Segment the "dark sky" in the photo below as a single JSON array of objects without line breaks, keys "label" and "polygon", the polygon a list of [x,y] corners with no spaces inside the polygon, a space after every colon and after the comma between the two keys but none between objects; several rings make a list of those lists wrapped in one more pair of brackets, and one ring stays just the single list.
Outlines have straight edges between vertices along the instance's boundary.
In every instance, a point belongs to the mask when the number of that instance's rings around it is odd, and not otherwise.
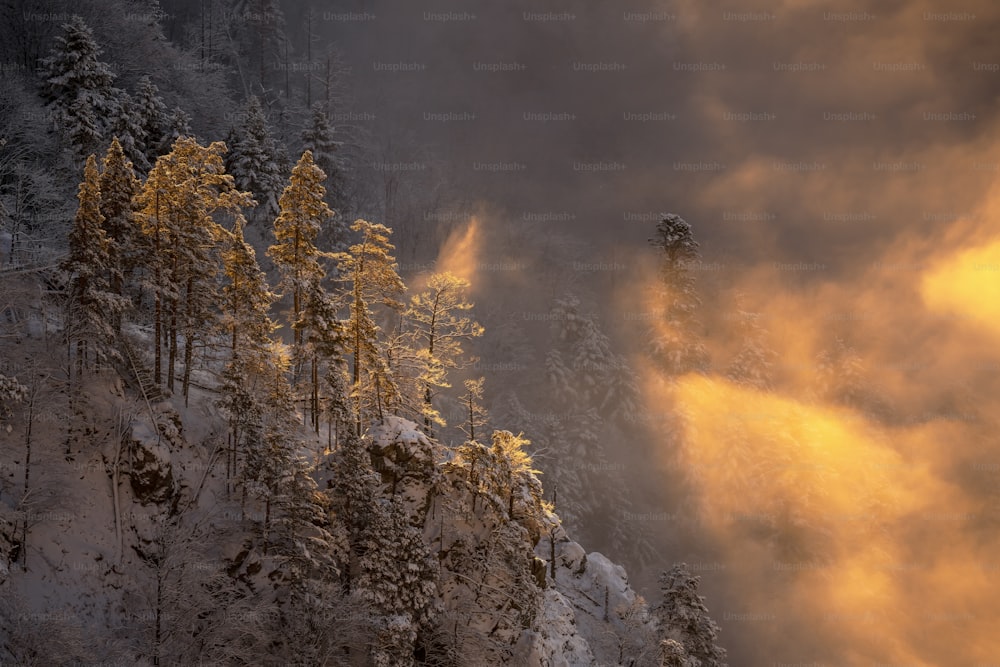
[{"label": "dark sky", "polygon": [[[641,241],[648,236],[649,222],[623,220],[626,212],[678,211],[694,225],[709,254],[742,260],[823,261],[840,268],[871,259],[873,245],[886,243],[902,230],[934,227],[950,215],[967,212],[997,171],[972,164],[994,135],[999,53],[993,42],[1000,11],[988,2],[959,3],[941,11],[927,2],[771,2],[750,6],[730,2],[616,3],[423,3],[381,2],[346,4],[364,20],[331,10],[328,17],[351,67],[359,108],[378,108],[380,119],[445,161],[469,197],[485,199],[516,216],[523,212],[570,212],[577,219],[558,223],[575,235]],[[498,174],[474,163],[521,165]],[[416,65],[416,71],[386,71],[385,65]]]}]

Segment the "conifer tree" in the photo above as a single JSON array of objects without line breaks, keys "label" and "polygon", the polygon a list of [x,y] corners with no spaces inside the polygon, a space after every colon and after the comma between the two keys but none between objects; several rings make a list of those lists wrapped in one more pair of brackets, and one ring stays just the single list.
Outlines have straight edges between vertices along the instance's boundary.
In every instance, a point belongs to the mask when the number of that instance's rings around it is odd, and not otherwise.
[{"label": "conifer tree", "polygon": [[280,212],[274,223],[275,242],[268,250],[268,254],[274,261],[281,275],[280,288],[291,295],[291,308],[288,318],[293,335],[294,378],[292,383],[297,386],[303,366],[308,361],[310,368],[310,401],[312,424],[318,433],[320,410],[319,404],[320,368],[323,359],[337,355],[341,336],[335,307],[321,286],[326,273],[320,260],[329,255],[316,248],[316,239],[324,225],[331,219],[333,214],[325,202],[324,173],[315,163],[310,152],[306,150],[293,170],[289,186],[285,188],[280,200]]},{"label": "conifer tree", "polygon": [[691,663],[699,667],[724,667],[726,663],[726,650],[717,645],[719,628],[710,616],[703,597],[697,593],[700,577],[692,575],[682,562],[661,575],[660,582],[663,598],[655,610],[664,640],[679,642]]},{"label": "conifer tree", "polygon": [[171,152],[158,159],[136,201],[144,232],[149,238],[147,264],[153,273],[151,288],[154,300],[155,374],[158,383],[161,376],[161,345],[168,342],[167,387],[173,389],[179,338],[184,337],[184,367],[183,394],[188,397],[193,350],[196,339],[206,333],[206,324],[213,321],[216,298],[214,294],[215,279],[218,269],[218,250],[225,233],[212,216],[219,212],[237,213],[254,202],[249,194],[235,189],[232,177],[225,173],[222,156],[226,146],[219,141],[203,148],[192,138],[177,139]]},{"label": "conifer tree", "polygon": [[700,325],[696,314],[702,302],[696,290],[692,268],[700,259],[699,244],[694,239],[690,225],[678,215],[668,213],[657,226],[655,236],[649,240],[650,244],[661,251],[659,297],[662,308],[662,318],[651,332],[653,357],[669,375],[674,376],[705,368],[708,361],[708,353],[701,339]]},{"label": "conifer tree", "polygon": [[343,142],[336,139],[335,130],[322,103],[316,103],[312,108],[309,120],[301,135],[304,149],[312,152],[315,162],[327,176],[325,183],[327,190],[326,200],[332,209],[337,212],[332,225],[325,235],[329,242],[329,247],[338,251],[345,250],[349,241],[349,231],[345,216],[349,208],[347,193],[347,175],[342,152]]},{"label": "conifer tree", "polygon": [[100,180],[95,157],[91,154],[86,161],[83,180],[78,191],[79,206],[69,238],[69,254],[63,267],[71,274],[70,293],[70,312],[73,336],[76,342],[77,374],[82,374],[89,344],[100,359],[105,355],[114,333],[114,318],[122,309],[122,300],[111,293],[107,278],[109,271],[109,244],[102,226],[104,218],[100,210],[101,201]]},{"label": "conifer tree", "polygon": [[[139,79],[138,88],[135,99],[135,109],[139,118],[139,122],[145,137],[144,152],[147,164],[151,166],[161,154],[160,150],[166,138],[167,129],[169,118],[164,104],[159,94],[159,90],[149,76],[144,76]],[[189,128],[186,134],[190,134]]]},{"label": "conifer tree", "polygon": [[109,123],[109,131],[119,142],[124,153],[140,173],[147,173],[152,164],[148,162],[145,152],[148,140],[141,115],[135,101],[126,93],[122,91],[117,107],[116,113]]},{"label": "conifer tree", "polygon": [[191,116],[180,107],[175,107],[168,115],[166,121],[166,129],[163,135],[163,139],[157,149],[158,155],[163,155],[169,152],[177,140],[184,137],[192,137],[193,133],[191,125]]},{"label": "conifer tree", "polygon": [[481,435],[487,422],[488,414],[484,406],[483,389],[485,378],[481,377],[474,379],[468,379],[463,382],[466,392],[462,398],[462,404],[467,416],[465,421],[459,428],[469,441],[475,441],[477,436],[477,429]]},{"label": "conifer tree", "polygon": [[360,563],[359,591],[362,597],[371,604],[375,612],[372,657],[374,665],[381,667],[401,667],[414,664],[414,648],[420,629],[430,627],[439,611],[436,575],[438,569],[419,529],[410,524],[405,510],[395,499],[375,498],[369,515],[370,521],[365,531],[365,551]]},{"label": "conifer tree", "polygon": [[251,96],[247,102],[244,119],[241,125],[234,129],[229,147],[230,151],[227,157],[227,168],[232,175],[238,188],[252,192],[256,200],[260,203],[259,214],[266,219],[273,217],[279,210],[278,198],[282,191],[284,178],[281,166],[282,157],[277,144],[271,135],[263,109],[257,96]]},{"label": "conifer tree", "polygon": [[230,342],[230,357],[223,374],[220,405],[228,413],[230,423],[229,446],[227,453],[227,472],[230,479],[240,476],[239,461],[247,441],[254,441],[261,431],[263,416],[263,398],[261,390],[268,372],[272,341],[270,337],[276,326],[268,313],[275,296],[270,291],[266,278],[257,263],[254,250],[243,238],[244,219],[238,215],[236,224],[230,236],[225,240],[222,255],[223,269],[226,280],[223,291],[221,327]]},{"label": "conifer tree", "polygon": [[303,344],[303,316],[312,286],[321,284],[326,272],[320,262],[324,255],[315,245],[315,241],[322,227],[332,216],[332,212],[324,201],[325,189],[322,184],[326,174],[314,163],[311,152],[305,151],[292,173],[291,181],[282,194],[280,202],[280,213],[274,223],[275,243],[266,252],[273,259],[282,277],[280,287],[292,295],[292,309],[289,314],[289,324],[294,333],[294,345],[300,349]]},{"label": "conifer tree", "polygon": [[474,305],[466,299],[469,282],[450,273],[437,273],[429,278],[425,291],[412,296],[408,309],[403,314],[412,330],[411,337],[413,348],[417,350],[423,360],[417,380],[421,386],[422,400],[422,413],[425,431],[431,435],[432,424],[446,425],[433,405],[434,392],[440,388],[449,387],[448,372],[463,367],[463,343],[483,334],[484,328],[465,314]]},{"label": "conifer tree", "polygon": [[127,159],[117,138],[114,138],[103,160],[100,181],[101,200],[100,209],[103,219],[103,226],[108,242],[108,279],[111,292],[118,296],[125,296],[125,285],[135,267],[139,247],[142,241],[141,231],[134,217],[133,201],[142,187],[135,175],[132,163]]},{"label": "conifer tree", "polygon": [[380,353],[378,342],[378,327],[373,309],[377,304],[399,313],[404,307],[398,298],[406,288],[397,272],[393,255],[394,247],[389,240],[392,231],[383,225],[359,219],[352,226],[352,230],[360,234],[360,241],[352,246],[348,252],[339,255],[339,279],[350,283],[350,313],[344,329],[352,359],[352,393],[356,402],[357,431],[360,435],[363,420],[374,412],[381,418],[386,401],[395,394],[396,385],[389,373],[388,365]]},{"label": "conifer tree", "polygon": [[78,16],[74,16],[62,27],[63,33],[56,38],[51,54],[41,62],[42,76],[42,95],[54,115],[57,130],[69,139],[80,157],[97,150],[105,136],[110,123],[118,114],[120,90],[113,88],[115,76],[107,64],[99,60],[101,51],[88,25]]}]

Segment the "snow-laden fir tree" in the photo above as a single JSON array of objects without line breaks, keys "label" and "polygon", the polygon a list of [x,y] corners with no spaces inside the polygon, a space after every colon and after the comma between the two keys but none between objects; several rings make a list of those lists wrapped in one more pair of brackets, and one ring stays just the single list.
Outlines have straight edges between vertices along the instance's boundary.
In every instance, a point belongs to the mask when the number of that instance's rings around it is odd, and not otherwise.
[{"label": "snow-laden fir tree", "polygon": [[227,168],[239,189],[252,192],[259,205],[258,214],[263,219],[271,219],[279,210],[279,200],[284,182],[281,152],[269,129],[266,116],[259,99],[252,95],[247,102],[242,123],[234,128],[227,142],[229,149],[226,162]]},{"label": "snow-laden fir tree", "polygon": [[149,76],[143,76],[139,80],[134,102],[135,110],[145,137],[144,153],[148,166],[154,164],[166,139],[169,117],[165,106],[160,96],[158,87],[154,84]]},{"label": "snow-laden fir tree", "polygon": [[334,227],[325,236],[329,239],[331,248],[335,250],[345,250],[349,241],[349,231],[345,222],[348,205],[346,198],[346,169],[341,152],[343,143],[335,138],[335,128],[331,123],[322,103],[317,103],[312,107],[310,116],[301,136],[304,149],[312,152],[315,162],[326,173],[327,201],[333,210],[338,213]]},{"label": "snow-laden fir tree", "polygon": [[260,393],[268,372],[272,344],[271,335],[277,326],[268,313],[275,298],[257,262],[254,249],[243,238],[244,219],[239,215],[232,233],[225,240],[221,259],[226,280],[223,289],[221,327],[230,342],[230,358],[223,373],[220,404],[229,415],[230,429],[227,468],[230,477],[238,477],[240,462],[245,458],[244,449],[245,439],[254,437],[261,427],[263,399]]},{"label": "snow-laden fir tree", "polygon": [[310,284],[306,297],[302,320],[302,327],[306,333],[303,340],[309,361],[310,381],[309,414],[315,433],[319,433],[324,403],[331,404],[340,400],[340,396],[324,396],[322,390],[326,388],[335,391],[339,391],[339,385],[322,382],[323,366],[327,367],[326,378],[331,381],[336,375],[334,366],[342,370],[346,343],[344,326],[338,315],[339,309],[334,297],[326,291],[320,282]]},{"label": "snow-laden fir tree", "polygon": [[118,115],[121,91],[114,87],[115,76],[108,64],[100,61],[101,50],[89,26],[78,16],[73,16],[62,28],[64,32],[56,37],[54,46],[49,56],[41,61],[42,95],[52,113],[55,128],[72,144],[79,158],[97,150],[106,136],[109,126]]},{"label": "snow-laden fir tree", "polygon": [[700,260],[699,244],[695,241],[690,224],[676,214],[667,214],[657,226],[655,235],[648,242],[660,251],[659,263],[659,282],[657,286],[657,308],[662,315],[650,332],[652,343],[652,356],[669,376],[677,376],[692,371],[704,370],[708,363],[708,352],[701,339],[702,334],[698,314],[701,303],[695,284],[693,268]]},{"label": "snow-laden fir tree", "polygon": [[890,419],[894,410],[872,380],[866,363],[858,351],[845,338],[839,337],[817,356],[817,386],[819,397],[863,412],[874,418]]},{"label": "snow-laden fir tree", "polygon": [[169,152],[178,139],[185,137],[193,137],[193,131],[191,125],[192,120],[190,115],[180,107],[175,107],[167,116],[164,134],[157,151],[158,155],[163,155]]},{"label": "snow-laden fir tree", "polygon": [[421,630],[432,626],[440,609],[437,587],[437,567],[423,538],[422,530],[411,524],[404,507],[394,498],[374,498],[369,516],[371,520],[364,533],[365,548],[360,563],[360,574],[356,590],[372,607],[374,612],[373,624],[372,659],[375,667],[405,667],[414,665],[414,649]]},{"label": "snow-laden fir tree", "polygon": [[108,239],[108,279],[111,290],[115,295],[125,296],[125,286],[136,266],[139,256],[139,248],[143,240],[140,228],[134,218],[133,200],[141,189],[141,184],[134,172],[132,163],[126,157],[118,139],[114,138],[103,160],[100,179],[102,226]]},{"label": "snow-laden fir tree", "polygon": [[[685,563],[679,563],[660,576],[660,584],[663,596],[662,600],[655,610],[664,639],[676,641],[682,646],[687,658],[686,667],[726,667],[726,650],[717,644],[719,627],[710,616],[703,597],[697,593],[700,577],[690,574]],[[674,649],[673,661],[678,659]]]},{"label": "snow-laden fir tree", "polygon": [[69,309],[71,338],[75,341],[77,374],[81,375],[90,350],[96,360],[104,359],[112,348],[116,317],[123,311],[123,299],[112,293],[108,280],[110,272],[109,243],[103,228],[104,217],[101,213],[100,178],[95,157],[91,155],[87,160],[84,171],[84,179],[79,188],[79,206],[69,238],[69,253],[63,268],[71,275]]},{"label": "snow-laden fir tree", "polygon": [[124,153],[140,173],[147,173],[151,166],[146,155],[148,140],[138,108],[134,100],[127,93],[121,92],[116,114],[109,124],[109,133],[118,140]]},{"label": "snow-laden fir tree", "polygon": [[545,448],[538,460],[549,475],[549,490],[558,494],[557,508],[565,523],[594,543],[607,545],[617,552],[643,559],[651,556],[651,546],[637,523],[624,520],[633,510],[633,504],[617,465],[613,465],[608,443],[627,441],[626,429],[634,422],[638,403],[638,392],[634,376],[626,360],[612,351],[610,341],[601,329],[595,316],[581,312],[578,298],[571,295],[556,301],[552,309],[552,344],[545,361],[549,404],[554,412],[549,418],[527,417]]}]

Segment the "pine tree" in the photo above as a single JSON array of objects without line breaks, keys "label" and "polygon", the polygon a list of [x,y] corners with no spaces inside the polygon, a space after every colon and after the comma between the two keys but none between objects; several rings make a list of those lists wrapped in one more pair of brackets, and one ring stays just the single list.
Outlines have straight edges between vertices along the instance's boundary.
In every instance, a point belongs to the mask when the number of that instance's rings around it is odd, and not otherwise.
[{"label": "pine tree", "polygon": [[414,649],[420,629],[431,626],[439,610],[436,576],[437,568],[420,531],[410,523],[403,507],[393,499],[375,498],[369,515],[370,521],[364,534],[365,550],[360,562],[360,576],[357,587],[363,598],[371,604],[376,613],[372,651],[373,664],[379,667],[402,667],[414,664]]},{"label": "pine tree", "polygon": [[280,287],[292,295],[292,309],[289,314],[289,324],[294,333],[294,345],[300,349],[303,344],[303,315],[312,286],[321,284],[326,272],[319,260],[325,256],[315,245],[315,240],[323,226],[332,216],[332,212],[324,201],[325,189],[322,185],[325,175],[314,162],[310,152],[306,150],[293,170],[290,183],[281,195],[280,212],[274,223],[275,243],[266,252],[274,261],[282,277]]},{"label": "pine tree", "polygon": [[697,593],[700,577],[692,575],[684,563],[673,566],[669,571],[662,574],[660,580],[663,599],[655,610],[665,640],[679,642],[687,655],[692,667],[724,667],[726,663],[726,650],[717,645],[719,628],[710,616],[703,597]]},{"label": "pine tree", "polygon": [[166,129],[163,135],[163,139],[157,149],[158,155],[163,155],[169,152],[178,139],[193,136],[193,132],[191,126],[191,116],[180,107],[175,107],[168,115],[166,121]]},{"label": "pine tree", "polygon": [[463,343],[483,334],[484,328],[464,313],[472,308],[473,304],[466,299],[469,282],[450,273],[438,273],[429,278],[425,291],[412,297],[404,316],[412,329],[411,338],[413,348],[419,352],[423,361],[417,380],[421,386],[422,398],[422,413],[425,431],[431,435],[432,423],[444,426],[445,422],[432,404],[436,389],[449,387],[448,372],[463,367]]},{"label": "pine tree", "polygon": [[391,230],[383,225],[359,219],[352,226],[352,230],[360,234],[360,242],[352,245],[348,252],[338,255],[340,279],[350,283],[350,312],[345,328],[349,349],[352,355],[352,393],[356,402],[357,431],[360,435],[363,421],[374,412],[381,420],[386,402],[396,394],[396,384],[390,375],[388,365],[380,353],[378,342],[379,329],[372,308],[377,304],[398,312],[404,306],[397,300],[406,288],[396,270],[395,260],[392,254],[394,247],[389,241]]},{"label": "pine tree", "polygon": [[79,16],[73,16],[68,23],[63,25],[63,34],[56,37],[56,43],[50,55],[41,62],[43,84],[41,94],[54,114],[57,130],[63,131],[81,157],[98,149],[107,132],[110,122],[117,117],[121,91],[113,87],[115,76],[108,65],[98,60],[101,52],[91,30]]},{"label": "pine tree", "polygon": [[281,166],[282,157],[277,144],[271,135],[263,109],[257,96],[251,96],[247,102],[243,123],[239,127],[234,128],[227,158],[227,168],[234,178],[238,189],[251,191],[260,205],[258,212],[262,217],[269,219],[279,211],[278,197],[282,191],[284,178]]},{"label": "pine tree", "polygon": [[880,390],[871,379],[868,367],[858,351],[845,339],[838,336],[831,345],[821,352],[817,360],[818,371],[817,375],[818,393],[822,399],[832,401],[861,411],[876,419],[887,419],[893,416],[893,406],[884,398],[885,392]]},{"label": "pine tree", "polygon": [[126,157],[118,140],[114,138],[103,160],[100,181],[101,200],[100,209],[103,219],[103,226],[108,242],[108,280],[112,293],[118,296],[125,296],[125,285],[130,277],[138,259],[138,249],[142,241],[141,231],[134,218],[133,200],[141,189],[141,184],[135,175],[132,164]]},{"label": "pine tree", "polygon": [[114,319],[122,310],[122,300],[111,292],[107,279],[109,272],[109,244],[102,226],[105,217],[100,212],[101,198],[99,174],[95,157],[91,155],[87,160],[78,194],[79,206],[69,238],[69,254],[64,264],[65,270],[71,274],[70,293],[70,315],[73,322],[72,335],[76,340],[77,374],[81,376],[88,347],[92,347],[98,358],[104,358],[114,335]]},{"label": "pine tree", "polygon": [[[149,76],[144,76],[139,79],[137,92],[135,100],[135,108],[145,138],[144,149],[146,164],[153,165],[161,153],[160,149],[167,137],[167,129],[169,118],[158,89]],[[185,134],[191,134],[189,128]]]},{"label": "pine tree", "polygon": [[269,288],[265,276],[258,266],[254,250],[243,238],[243,217],[239,215],[232,233],[225,241],[222,255],[223,269],[226,280],[223,291],[221,327],[231,344],[230,357],[223,374],[220,405],[229,415],[230,426],[229,445],[227,452],[227,474],[230,479],[240,477],[239,462],[247,441],[254,441],[263,427],[263,398],[261,388],[266,382],[272,349],[271,334],[277,326],[269,316],[269,309],[275,298]]},{"label": "pine tree", "polygon": [[674,376],[706,368],[709,354],[700,339],[701,333],[697,314],[701,301],[695,287],[692,266],[700,261],[699,245],[694,239],[690,225],[682,218],[674,214],[667,214],[657,226],[655,236],[648,241],[656,248],[661,249],[659,296],[662,307],[662,319],[651,333],[653,343],[652,354],[667,374]]},{"label": "pine tree", "polygon": [[280,213],[274,223],[275,243],[268,250],[268,254],[274,261],[281,275],[280,288],[291,295],[292,307],[288,317],[293,336],[294,374],[293,384],[297,386],[303,366],[308,361],[310,368],[310,406],[314,429],[318,432],[320,414],[319,399],[320,383],[319,379],[322,360],[338,354],[341,335],[335,307],[321,286],[326,272],[319,260],[329,255],[316,248],[316,239],[324,225],[334,215],[324,201],[325,190],[322,184],[325,175],[315,163],[310,152],[306,150],[293,170],[290,184],[283,192],[280,201]]},{"label": "pine tree", "polygon": [[151,166],[147,159],[145,152],[148,140],[141,115],[135,101],[126,93],[122,92],[117,107],[117,114],[110,120],[109,131],[119,142],[124,153],[140,173],[147,173]]},{"label": "pine tree", "polygon": [[136,201],[144,233],[150,238],[146,265],[152,272],[151,290],[154,298],[155,375],[158,383],[161,377],[161,346],[168,342],[167,388],[173,390],[179,338],[184,337],[184,366],[183,391],[187,399],[194,344],[214,319],[216,297],[214,293],[220,243],[226,234],[212,216],[223,211],[236,213],[253,202],[249,194],[235,189],[232,177],[225,173],[222,156],[226,146],[219,141],[203,148],[192,138],[177,139],[171,152],[158,159]]},{"label": "pine tree", "polygon": [[317,102],[312,108],[310,119],[301,136],[304,149],[312,152],[315,162],[326,173],[327,201],[333,210],[337,212],[335,219],[336,224],[327,235],[330,241],[330,247],[340,251],[347,248],[349,232],[347,225],[342,222],[349,207],[346,194],[347,188],[347,178],[342,149],[343,142],[335,139],[335,130],[322,104]]},{"label": "pine tree", "polygon": [[544,363],[550,391],[546,394],[555,413],[532,428],[546,434],[547,454],[544,467],[552,483],[551,490],[559,489],[559,510],[564,522],[596,544],[607,544],[615,550],[626,550],[641,559],[651,556],[651,545],[636,523],[615,520],[633,509],[633,503],[624,480],[611,462],[609,443],[629,440],[624,432],[637,409],[638,393],[631,370],[624,359],[612,351],[611,342],[601,330],[595,316],[580,312],[579,299],[571,295],[556,301],[551,311],[553,342]]}]

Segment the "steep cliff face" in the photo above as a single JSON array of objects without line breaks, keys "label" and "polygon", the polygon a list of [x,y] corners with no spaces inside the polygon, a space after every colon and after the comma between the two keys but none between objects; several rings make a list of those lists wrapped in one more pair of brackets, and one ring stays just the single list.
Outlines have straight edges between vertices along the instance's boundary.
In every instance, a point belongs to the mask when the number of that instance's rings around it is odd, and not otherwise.
[{"label": "steep cliff face", "polygon": [[[391,664],[404,654],[412,664],[479,664],[556,665],[650,664],[655,628],[621,567],[573,542],[542,497],[541,486],[515,435],[498,431],[489,445],[472,442],[452,450],[427,437],[414,423],[395,416],[373,426],[356,444],[363,456],[353,462],[343,451],[327,452],[303,432],[293,434],[314,487],[306,496],[310,518],[299,524],[290,523],[303,507],[242,494],[227,476],[216,435],[227,428],[210,392],[198,390],[189,408],[166,401],[150,409],[127,398],[115,377],[107,373],[88,380],[84,415],[65,420],[43,419],[35,426],[31,472],[36,484],[23,494],[24,430],[0,431],[0,468],[4,471],[0,510],[0,647],[3,660],[62,664],[74,661],[125,660],[141,665],[191,659],[202,650],[225,663],[254,655],[261,664],[280,664],[275,646],[321,664]],[[66,455],[66,433],[75,433],[71,453]],[[384,639],[383,653],[371,647]]]}]

